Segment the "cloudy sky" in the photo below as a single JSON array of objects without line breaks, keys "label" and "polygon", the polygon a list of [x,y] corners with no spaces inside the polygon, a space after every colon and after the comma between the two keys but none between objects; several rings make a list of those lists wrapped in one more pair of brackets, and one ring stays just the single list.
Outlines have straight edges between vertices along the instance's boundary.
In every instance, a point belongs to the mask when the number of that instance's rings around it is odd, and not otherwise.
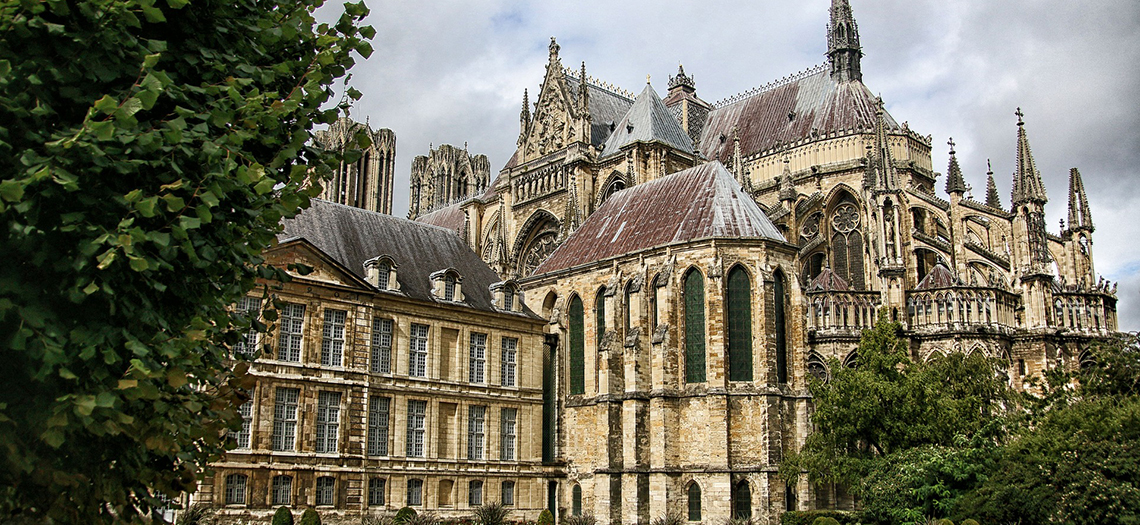
[{"label": "cloudy sky", "polygon": [[[1119,284],[1121,328],[1140,330],[1140,90],[1140,3],[1135,0],[852,0],[862,42],[864,83],[883,98],[890,114],[920,133],[933,135],[935,171],[945,172],[949,137],[953,137],[965,177],[979,199],[984,197],[986,161],[991,159],[1003,201],[1008,207],[1015,156],[1017,107],[1022,107],[1034,154],[1050,198],[1046,214],[1052,231],[1067,214],[1067,180],[1070,167],[1081,169],[1095,222],[1094,251],[1097,272]],[[523,88],[535,94],[543,76],[550,36],[557,36],[564,65],[576,68],[585,60],[588,74],[637,93],[648,75],[660,95],[680,62],[696,81],[698,97],[713,102],[824,62],[829,0],[715,2],[678,1],[530,2],[511,0],[418,1],[371,0],[369,23],[377,30],[372,57],[354,67],[352,84],[365,94],[352,110],[353,118],[391,129],[397,134],[396,215],[405,215],[408,205],[408,179],[413,156],[426,154],[430,144],[450,143],[489,156],[494,172],[503,166],[515,149]]]}]

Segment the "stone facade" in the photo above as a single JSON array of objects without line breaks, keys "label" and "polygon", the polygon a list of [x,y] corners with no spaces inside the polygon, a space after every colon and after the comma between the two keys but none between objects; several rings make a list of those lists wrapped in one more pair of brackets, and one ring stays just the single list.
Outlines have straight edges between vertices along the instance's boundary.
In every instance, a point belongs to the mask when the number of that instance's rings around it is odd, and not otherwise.
[{"label": "stone facade", "polygon": [[[545,503],[545,481],[551,470],[541,465],[543,420],[542,373],[543,323],[526,307],[516,284],[500,282],[451,232],[317,200],[309,210],[287,224],[282,242],[266,254],[269,262],[284,269],[298,263],[314,269],[307,274],[292,273],[293,281],[273,293],[283,304],[276,332],[245,344],[262,352],[250,369],[257,380],[250,403],[242,409],[248,428],[236,437],[239,446],[215,464],[194,500],[219,506],[226,521],[265,520],[280,505],[317,508],[326,522],[358,520],[362,513],[393,512],[405,505],[447,516],[466,516],[482,502],[508,501],[515,517],[535,519]],[[353,226],[365,229],[382,240],[354,235]],[[340,241],[350,241],[354,247],[344,250]]]},{"label": "stone facade", "polygon": [[462,150],[451,145],[443,144],[439,148],[429,147],[429,154],[415,157],[412,164],[410,180],[410,202],[408,218],[415,219],[452,204],[465,201],[486,191],[490,178],[490,163],[485,155],[470,155],[465,146]]},{"label": "stone facade", "polygon": [[336,169],[331,180],[327,182],[319,197],[329,201],[387,214],[392,213],[392,197],[396,149],[396,135],[389,129],[372,130],[368,123],[361,124],[345,117],[337,120],[327,130],[316,132],[316,142],[322,147],[328,149],[342,149],[349,137],[357,133],[365,133],[371,142],[357,162],[343,164]]}]

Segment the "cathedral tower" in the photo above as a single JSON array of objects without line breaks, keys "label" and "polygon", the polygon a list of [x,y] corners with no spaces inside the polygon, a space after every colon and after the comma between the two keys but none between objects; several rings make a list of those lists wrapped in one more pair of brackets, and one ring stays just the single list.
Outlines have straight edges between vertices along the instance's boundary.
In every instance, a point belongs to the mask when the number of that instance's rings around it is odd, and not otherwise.
[{"label": "cathedral tower", "polygon": [[848,0],[833,0],[830,10],[830,21],[827,34],[828,40],[828,50],[827,54],[832,78],[839,82],[852,81],[862,81],[860,62],[862,55],[857,25]]}]

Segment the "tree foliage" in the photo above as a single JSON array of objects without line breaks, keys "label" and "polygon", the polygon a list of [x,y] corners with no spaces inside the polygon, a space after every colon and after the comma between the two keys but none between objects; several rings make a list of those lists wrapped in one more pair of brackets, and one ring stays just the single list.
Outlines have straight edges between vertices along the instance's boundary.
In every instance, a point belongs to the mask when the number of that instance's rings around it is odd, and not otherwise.
[{"label": "tree foliage", "polygon": [[2,1],[0,5],[0,249],[0,344],[7,362],[0,386],[0,521],[130,522],[162,503],[159,498],[193,490],[202,467],[226,447],[226,430],[240,423],[235,407],[250,384],[244,362],[234,366],[227,352],[243,330],[265,326],[228,308],[255,286],[256,279],[284,275],[265,264],[260,253],[274,241],[282,220],[308,205],[335,154],[308,146],[314,126],[334,121],[338,108],[321,108],[331,93],[329,86],[353,64],[353,51],[367,57],[373,30],[357,26],[367,9],[352,4],[334,25],[316,24],[312,14],[322,1],[170,0]]}]

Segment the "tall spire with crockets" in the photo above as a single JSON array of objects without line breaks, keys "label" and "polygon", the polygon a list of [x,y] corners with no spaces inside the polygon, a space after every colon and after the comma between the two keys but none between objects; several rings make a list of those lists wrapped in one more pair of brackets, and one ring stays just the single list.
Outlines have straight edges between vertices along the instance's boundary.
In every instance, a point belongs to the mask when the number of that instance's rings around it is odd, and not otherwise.
[{"label": "tall spire with crockets", "polygon": [[857,25],[848,0],[832,0],[830,11],[830,20],[827,33],[828,47],[827,53],[832,78],[841,82],[862,80],[860,62],[862,55]]},{"label": "tall spire with crockets", "polygon": [[1092,232],[1094,228],[1082,179],[1080,174],[1077,168],[1072,168],[1070,172],[1069,196],[1068,209],[1068,226],[1071,231],[1084,230]]}]

